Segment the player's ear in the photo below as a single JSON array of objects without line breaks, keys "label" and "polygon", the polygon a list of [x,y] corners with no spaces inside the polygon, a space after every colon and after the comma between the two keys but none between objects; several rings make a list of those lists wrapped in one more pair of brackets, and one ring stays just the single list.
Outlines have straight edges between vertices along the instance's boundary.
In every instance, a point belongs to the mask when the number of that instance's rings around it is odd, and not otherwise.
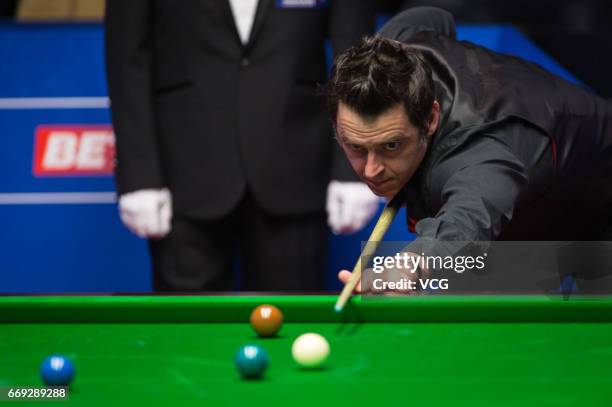
[{"label": "player's ear", "polygon": [[428,127],[427,136],[430,137],[437,131],[439,125],[440,117],[440,106],[438,101],[434,100],[430,114],[428,120]]}]

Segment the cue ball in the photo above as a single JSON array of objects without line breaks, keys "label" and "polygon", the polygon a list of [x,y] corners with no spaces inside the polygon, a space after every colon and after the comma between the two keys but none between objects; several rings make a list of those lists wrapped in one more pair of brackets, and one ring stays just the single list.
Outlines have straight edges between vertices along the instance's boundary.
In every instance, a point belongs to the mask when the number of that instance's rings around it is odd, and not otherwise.
[{"label": "cue ball", "polygon": [[256,345],[247,345],[240,348],[235,359],[237,368],[244,379],[251,379],[260,378],[267,367],[269,362],[268,356],[264,349]]},{"label": "cue ball", "polygon": [[278,308],[272,305],[265,304],[257,307],[252,311],[250,318],[250,322],[253,329],[259,337],[271,337],[276,335],[280,330],[283,320],[283,314]]},{"label": "cue ball", "polygon": [[330,349],[328,341],[321,335],[314,333],[307,333],[300,336],[293,342],[292,349],[292,355],[295,361],[301,366],[310,368],[319,366],[325,362],[329,355]]},{"label": "cue ball", "polygon": [[73,365],[68,358],[60,355],[51,355],[44,360],[40,368],[40,374],[45,384],[49,386],[68,386],[73,379],[75,372]]}]

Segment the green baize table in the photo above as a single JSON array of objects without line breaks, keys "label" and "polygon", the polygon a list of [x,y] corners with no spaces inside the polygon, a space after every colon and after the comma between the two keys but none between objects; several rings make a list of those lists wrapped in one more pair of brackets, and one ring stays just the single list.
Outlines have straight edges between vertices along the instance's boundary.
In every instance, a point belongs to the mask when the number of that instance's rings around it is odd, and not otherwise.
[{"label": "green baize table", "polygon": [[[336,295],[260,295],[158,296],[8,296],[0,297],[0,386],[42,386],[38,365],[49,354],[63,354],[72,360],[77,370],[68,401],[34,401],[0,402],[1,405],[142,406],[218,406],[222,405],[345,406],[558,406],[612,406],[612,299],[540,296],[444,296],[440,295],[374,299],[354,297],[341,315],[332,311]],[[318,332],[329,340],[332,354],[323,367],[313,371],[298,368],[291,356],[291,344],[298,335],[308,332]],[[246,344],[261,344],[269,354],[270,364],[262,380],[242,380],[233,362],[238,348]],[[248,322],[251,309],[263,303],[278,305],[286,320],[277,338],[257,338]]]}]

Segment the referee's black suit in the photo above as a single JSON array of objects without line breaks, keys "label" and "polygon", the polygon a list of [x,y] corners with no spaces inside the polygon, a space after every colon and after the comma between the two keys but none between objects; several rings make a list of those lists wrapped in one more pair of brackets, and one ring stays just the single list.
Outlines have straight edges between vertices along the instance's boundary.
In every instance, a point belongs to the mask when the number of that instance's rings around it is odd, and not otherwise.
[{"label": "referee's black suit", "polygon": [[172,193],[174,212],[171,234],[160,241],[151,242],[156,290],[195,290],[231,288],[231,270],[237,249],[242,253],[243,288],[255,290],[317,289],[321,286],[326,232],[324,209],[326,187],[330,179],[349,179],[354,175],[334,144],[324,102],[317,94],[317,85],[327,80],[324,41],[328,36],[335,50],[342,50],[373,30],[372,2],[368,0],[295,1],[259,0],[248,44],[241,44],[228,0],[108,0],[106,19],[107,72],[117,147],[116,183],[119,194],[144,189],[168,187]]}]

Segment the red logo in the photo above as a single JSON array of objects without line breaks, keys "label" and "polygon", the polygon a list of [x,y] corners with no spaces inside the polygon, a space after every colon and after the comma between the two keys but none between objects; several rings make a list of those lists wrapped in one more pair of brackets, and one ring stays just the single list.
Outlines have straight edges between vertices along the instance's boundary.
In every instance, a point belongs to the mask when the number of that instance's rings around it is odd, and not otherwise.
[{"label": "red logo", "polygon": [[113,130],[110,125],[84,125],[80,126],[70,125],[41,125],[36,128],[35,137],[34,160],[33,172],[35,176],[76,176],[80,175],[93,176],[100,175],[107,176],[113,174],[115,155],[115,140]]}]

